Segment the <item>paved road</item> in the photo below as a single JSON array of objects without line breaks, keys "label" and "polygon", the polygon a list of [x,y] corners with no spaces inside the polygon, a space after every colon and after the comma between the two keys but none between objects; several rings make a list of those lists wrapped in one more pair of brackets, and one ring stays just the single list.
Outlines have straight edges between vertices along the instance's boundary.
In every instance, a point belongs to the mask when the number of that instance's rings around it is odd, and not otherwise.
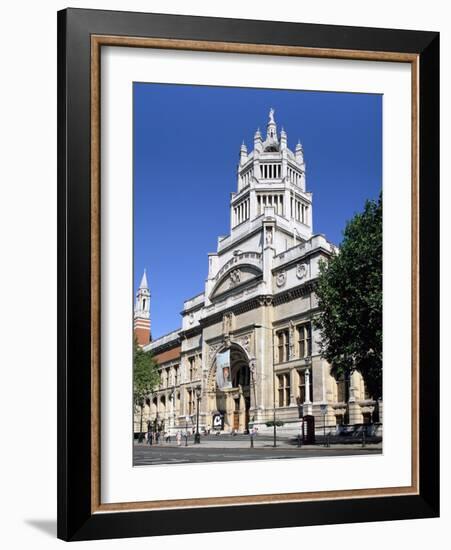
[{"label": "paved road", "polygon": [[305,458],[313,457],[336,456],[378,454],[382,453],[380,446],[365,447],[351,446],[339,446],[327,448],[316,446],[306,446],[301,448],[282,446],[278,448],[264,445],[253,449],[240,447],[216,447],[205,445],[191,445],[187,447],[180,447],[169,445],[156,445],[150,446],[143,444],[134,444],[134,465],[138,466],[158,464],[174,464],[254,460]]}]

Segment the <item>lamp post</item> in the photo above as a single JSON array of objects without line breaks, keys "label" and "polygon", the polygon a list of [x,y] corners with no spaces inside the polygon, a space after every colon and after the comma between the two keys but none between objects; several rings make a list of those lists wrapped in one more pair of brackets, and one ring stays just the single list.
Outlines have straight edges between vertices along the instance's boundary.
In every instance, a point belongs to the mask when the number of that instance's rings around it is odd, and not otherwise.
[{"label": "lamp post", "polygon": [[326,403],[322,403],[320,406],[321,411],[323,415],[323,430],[324,442],[324,446],[327,447],[328,446],[326,440],[326,419],[327,405]]},{"label": "lamp post", "polygon": [[185,447],[189,446],[188,445],[188,422],[190,418],[187,414],[185,417],[186,426],[185,427]]},{"label": "lamp post", "polygon": [[199,409],[202,392],[202,388],[199,384],[195,389],[197,401],[197,406],[196,431],[194,441],[195,444],[200,444],[199,422]]}]

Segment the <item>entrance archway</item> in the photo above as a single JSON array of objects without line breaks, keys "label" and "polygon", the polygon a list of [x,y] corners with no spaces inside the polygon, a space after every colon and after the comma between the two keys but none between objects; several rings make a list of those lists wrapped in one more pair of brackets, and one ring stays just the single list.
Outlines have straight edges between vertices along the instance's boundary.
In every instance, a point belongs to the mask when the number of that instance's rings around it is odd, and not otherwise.
[{"label": "entrance archway", "polygon": [[231,431],[243,433],[247,433],[250,418],[249,413],[251,406],[251,378],[248,358],[244,350],[238,344],[231,344],[230,348],[230,364],[231,386],[223,389],[218,388],[216,382],[216,357],[210,370],[209,391],[209,410],[215,413],[219,412],[223,417],[225,431]]}]

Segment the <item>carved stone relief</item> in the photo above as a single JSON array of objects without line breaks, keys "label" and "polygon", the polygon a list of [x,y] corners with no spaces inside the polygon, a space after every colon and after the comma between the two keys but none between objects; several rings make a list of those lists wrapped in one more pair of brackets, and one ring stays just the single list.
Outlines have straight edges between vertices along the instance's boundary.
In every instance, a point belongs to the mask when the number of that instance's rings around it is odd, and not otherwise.
[{"label": "carved stone relief", "polygon": [[286,272],[279,272],[276,276],[276,285],[279,287],[281,287],[285,285],[286,281]]},{"label": "carved stone relief", "polygon": [[235,269],[231,271],[230,276],[230,287],[233,287],[240,283],[241,277],[241,273],[240,269]]},{"label": "carved stone relief", "polygon": [[296,265],[296,276],[300,279],[302,279],[306,277],[307,273],[307,266],[305,263],[301,263]]}]

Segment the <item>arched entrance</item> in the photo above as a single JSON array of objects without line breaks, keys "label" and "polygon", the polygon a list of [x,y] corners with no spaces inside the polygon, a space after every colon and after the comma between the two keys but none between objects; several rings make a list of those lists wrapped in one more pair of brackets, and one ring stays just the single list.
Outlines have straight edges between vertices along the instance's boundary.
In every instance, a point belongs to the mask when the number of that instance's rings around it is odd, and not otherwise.
[{"label": "arched entrance", "polygon": [[213,413],[220,413],[223,417],[224,431],[231,431],[247,433],[249,422],[249,411],[251,407],[251,378],[250,374],[249,361],[245,352],[238,344],[231,344],[230,349],[230,365],[231,387],[226,387],[222,389],[217,387],[216,378],[216,368],[217,370],[216,357],[210,371],[209,396],[209,410]]}]

